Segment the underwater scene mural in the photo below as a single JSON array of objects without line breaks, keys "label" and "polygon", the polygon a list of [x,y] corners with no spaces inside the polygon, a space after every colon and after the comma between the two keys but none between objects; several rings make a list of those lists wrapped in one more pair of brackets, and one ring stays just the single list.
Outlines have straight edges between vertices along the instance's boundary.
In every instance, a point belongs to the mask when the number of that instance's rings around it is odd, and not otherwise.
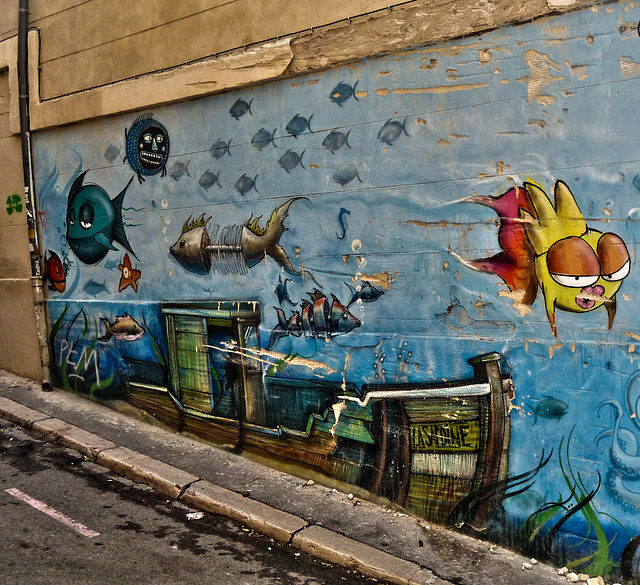
[{"label": "underwater scene mural", "polygon": [[452,42],[364,60],[339,69],[42,132],[33,137],[39,207],[48,219],[42,227],[54,372],[58,386],[103,400],[126,401],[176,430],[191,432],[233,450],[260,453],[274,465],[297,464],[300,475],[363,489],[418,516],[591,575],[640,580],[640,422],[640,322],[637,261],[640,209],[639,119],[634,109],[640,89],[640,10],[631,2],[603,5]]}]

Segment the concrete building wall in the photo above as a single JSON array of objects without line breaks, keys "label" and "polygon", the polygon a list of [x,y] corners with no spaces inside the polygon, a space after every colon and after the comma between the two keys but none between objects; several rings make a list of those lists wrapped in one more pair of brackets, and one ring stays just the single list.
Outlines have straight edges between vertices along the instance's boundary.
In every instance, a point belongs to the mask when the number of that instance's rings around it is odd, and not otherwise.
[{"label": "concrete building wall", "polygon": [[[32,18],[43,26],[30,35],[35,166],[44,250],[50,260],[47,283],[52,366],[58,386],[106,400],[122,399],[178,429],[297,466],[301,473],[381,496],[432,522],[476,529],[504,544],[597,575],[637,579],[638,439],[637,421],[639,324],[635,303],[640,174],[636,155],[639,9],[634,1],[579,6],[484,4],[413,3],[316,29],[331,20],[290,13],[289,34],[311,25],[315,30],[276,39],[247,24],[233,29],[217,57],[207,58],[209,45],[173,60],[150,56],[135,79],[127,62],[69,80],[66,95],[55,77],[112,53],[138,55],[146,34],[159,34],[152,15],[146,27],[123,19],[119,35],[101,37],[99,53],[83,40],[78,56],[63,46],[46,48],[45,21],[101,3],[66,4]],[[211,16],[208,6],[184,15],[194,24]],[[171,20],[162,39],[173,39],[182,22]],[[246,32],[249,48],[233,51]],[[39,78],[33,63],[48,62]]]},{"label": "concrete building wall", "polygon": [[[4,339],[0,353],[0,368],[8,370],[38,380],[42,377],[36,327],[32,286],[23,180],[21,139],[11,131],[11,96],[16,97],[16,88],[10,85],[12,81],[9,68],[0,68],[0,151],[4,160],[0,170],[0,199],[2,206],[0,217],[0,330]],[[14,35],[17,27],[17,1],[14,12],[16,19],[9,18],[2,21]],[[16,58],[15,51],[10,51],[12,60]],[[15,74],[15,60],[11,67]]]}]

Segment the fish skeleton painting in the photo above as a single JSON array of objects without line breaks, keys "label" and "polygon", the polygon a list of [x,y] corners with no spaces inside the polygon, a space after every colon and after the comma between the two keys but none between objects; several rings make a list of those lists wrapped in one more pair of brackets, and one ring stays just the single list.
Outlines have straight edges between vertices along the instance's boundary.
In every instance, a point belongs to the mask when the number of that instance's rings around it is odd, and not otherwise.
[{"label": "fish skeleton painting", "polygon": [[289,199],[273,211],[264,228],[259,225],[261,217],[251,218],[242,225],[235,225],[222,227],[216,224],[211,227],[211,233],[207,229],[207,225],[211,218],[204,219],[204,214],[194,221],[190,216],[183,226],[182,234],[170,249],[170,253],[186,270],[199,274],[206,274],[212,271],[227,274],[243,274],[268,256],[272,258],[290,274],[299,275],[303,273],[293,266],[285,250],[279,243],[280,238],[286,229],[284,222],[294,201],[307,198],[295,197]]},{"label": "fish skeleton painting", "polygon": [[134,177],[132,177],[124,188],[114,199],[110,199],[102,187],[94,184],[83,184],[87,170],[76,178],[71,187],[68,196],[66,237],[70,247],[79,259],[86,264],[94,264],[100,261],[106,255],[109,250],[117,250],[111,242],[116,241],[135,256],[126,236],[122,216],[122,203],[126,192]]},{"label": "fish skeleton painting", "polygon": [[500,221],[498,240],[503,251],[489,258],[468,261],[461,259],[470,268],[498,275],[509,287],[512,292],[521,292],[523,304],[530,305],[534,302],[539,286],[543,293],[547,316],[554,336],[558,336],[555,309],[576,313],[589,312],[604,306],[608,315],[608,327],[612,326],[616,311],[616,294],[630,270],[630,256],[624,241],[614,233],[604,233],[588,227],[573,194],[565,182],[559,180],[555,183],[554,204],[542,188],[533,182],[525,182],[522,188],[517,186],[497,197],[471,197],[466,200],[489,206],[498,214]]}]

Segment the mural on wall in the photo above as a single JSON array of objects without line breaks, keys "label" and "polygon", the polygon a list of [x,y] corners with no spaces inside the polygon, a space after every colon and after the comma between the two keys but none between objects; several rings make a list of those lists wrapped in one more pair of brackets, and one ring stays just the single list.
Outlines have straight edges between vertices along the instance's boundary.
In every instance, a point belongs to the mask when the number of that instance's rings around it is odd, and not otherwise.
[{"label": "mural on wall", "polygon": [[640,123],[632,107],[640,90],[636,37],[619,23],[640,19],[640,8],[627,2],[557,16],[454,42],[360,62],[344,68],[157,108],[154,114],[128,114],[38,133],[33,141],[46,261],[54,370],[61,387],[105,399],[125,400],[169,425],[237,450],[251,450],[369,491],[431,521],[487,538],[592,575],[638,579],[639,438],[637,425],[640,323],[636,307],[640,164],[633,159]]},{"label": "mural on wall", "polygon": [[523,304],[530,305],[535,301],[538,285],[543,291],[546,311],[553,334],[558,336],[555,309],[577,313],[589,311],[605,306],[608,316],[608,327],[612,326],[616,311],[616,295],[624,278],[629,274],[631,262],[626,245],[620,237],[612,233],[604,233],[587,227],[586,222],[571,191],[564,181],[558,180],[555,186],[555,205],[551,202],[542,188],[534,183],[525,183],[522,188],[515,187],[496,198],[478,197],[471,200],[493,208],[500,216],[499,242],[504,251],[490,258],[466,262],[469,267],[499,275],[513,292],[521,292]]},{"label": "mural on wall", "polygon": [[141,272],[133,267],[128,253],[125,253],[123,263],[118,265],[118,267],[122,273],[119,285],[118,292],[122,292],[126,288],[130,286],[137,294],[138,290],[138,281],[141,277]]},{"label": "mural on wall", "polygon": [[49,283],[49,289],[58,291],[59,292],[64,292],[66,285],[66,275],[62,261],[58,255],[53,250],[48,250],[45,254],[44,258],[45,266],[44,281]]},{"label": "mural on wall", "polygon": [[210,234],[206,227],[211,217],[205,219],[203,214],[196,221],[190,216],[184,223],[180,237],[170,248],[170,253],[186,270],[199,274],[208,274],[211,270],[225,274],[246,274],[248,269],[253,267],[270,256],[285,270],[292,275],[299,275],[303,272],[295,268],[285,250],[279,243],[280,238],[285,230],[284,221],[288,216],[291,205],[302,197],[294,197],[274,209],[264,228],[260,226],[261,215],[255,218],[251,217],[244,224],[221,227],[215,223]]},{"label": "mural on wall", "polygon": [[343,335],[362,325],[360,321],[349,312],[348,308],[341,303],[336,296],[332,294],[332,302],[330,303],[325,294],[316,289],[312,293],[308,293],[311,302],[303,298],[301,304],[301,311],[292,310],[292,316],[287,319],[283,310],[278,307],[274,307],[278,317],[278,325],[272,330],[268,348],[273,347],[281,337],[292,335],[298,338],[302,335],[309,337],[328,339],[337,335]]},{"label": "mural on wall", "polygon": [[129,181],[124,188],[114,199],[110,199],[104,189],[95,184],[82,185],[87,171],[85,171],[74,181],[69,192],[67,206],[67,223],[66,238],[69,245],[79,260],[86,264],[94,264],[101,260],[110,250],[118,251],[113,244],[114,240],[135,256],[127,238],[122,217],[122,202],[133,177]]},{"label": "mural on wall", "polygon": [[[136,173],[140,183],[145,181],[145,176],[151,176],[161,172],[161,176],[166,176],[167,172],[166,166],[170,152],[170,145],[169,136],[165,127],[153,118],[153,114],[143,114],[136,119],[130,129],[125,129],[126,155],[125,159]],[[115,159],[116,154],[111,160]]]}]

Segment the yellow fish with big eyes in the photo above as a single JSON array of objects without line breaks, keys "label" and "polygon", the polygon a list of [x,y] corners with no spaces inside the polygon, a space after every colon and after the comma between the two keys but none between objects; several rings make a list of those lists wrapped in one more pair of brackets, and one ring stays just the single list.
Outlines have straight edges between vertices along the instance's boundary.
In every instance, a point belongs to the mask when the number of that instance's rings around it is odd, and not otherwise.
[{"label": "yellow fish with big eyes", "polygon": [[522,291],[525,304],[533,304],[539,284],[544,296],[546,311],[553,334],[557,336],[555,309],[578,313],[588,312],[605,306],[608,314],[608,325],[611,329],[616,311],[616,295],[625,277],[629,274],[631,262],[628,250],[624,242],[618,235],[608,232],[604,233],[588,227],[573,194],[565,182],[558,180],[555,186],[553,203],[542,188],[532,181],[525,182],[522,188],[516,187],[497,197],[473,197],[468,199],[491,207],[500,215],[499,241],[504,251],[490,258],[465,261],[466,266],[499,275],[512,291]]}]

